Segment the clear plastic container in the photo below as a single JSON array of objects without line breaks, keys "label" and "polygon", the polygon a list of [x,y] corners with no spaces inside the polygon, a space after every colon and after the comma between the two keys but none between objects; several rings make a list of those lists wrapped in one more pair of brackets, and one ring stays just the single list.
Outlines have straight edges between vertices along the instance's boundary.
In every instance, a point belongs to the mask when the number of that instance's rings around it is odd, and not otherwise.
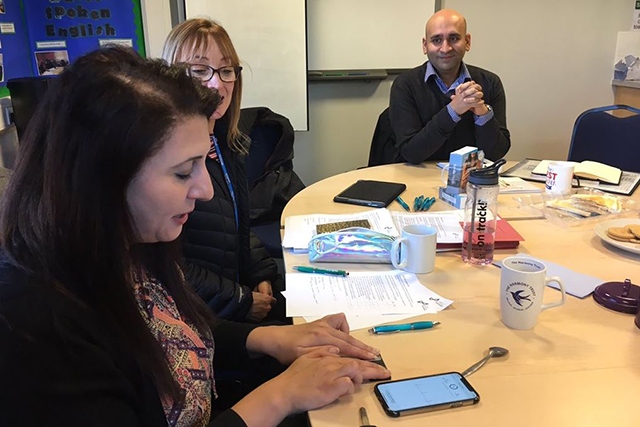
[{"label": "clear plastic container", "polygon": [[513,197],[522,211],[529,211],[533,214],[541,214],[550,221],[560,226],[567,227],[593,226],[595,224],[606,220],[634,216],[640,211],[640,204],[627,197],[615,195],[589,188],[580,188],[565,196],[555,196],[547,194],[530,194]]},{"label": "clear plastic container", "polygon": [[476,265],[486,265],[492,263],[495,247],[495,241],[499,186],[499,168],[506,162],[500,159],[493,166],[471,171],[466,191],[467,197],[465,208],[463,227],[463,238],[461,255],[464,262]]}]

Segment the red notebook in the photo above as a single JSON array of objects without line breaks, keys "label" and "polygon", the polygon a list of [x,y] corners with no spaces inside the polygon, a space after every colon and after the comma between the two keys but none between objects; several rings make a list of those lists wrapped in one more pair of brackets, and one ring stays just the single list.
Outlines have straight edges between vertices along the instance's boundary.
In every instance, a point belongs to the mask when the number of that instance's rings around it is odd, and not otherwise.
[{"label": "red notebook", "polygon": [[[496,220],[496,238],[495,249],[510,249],[517,248],[524,239],[513,227],[507,220],[501,219]],[[462,243],[437,243],[437,250],[460,250]]]}]

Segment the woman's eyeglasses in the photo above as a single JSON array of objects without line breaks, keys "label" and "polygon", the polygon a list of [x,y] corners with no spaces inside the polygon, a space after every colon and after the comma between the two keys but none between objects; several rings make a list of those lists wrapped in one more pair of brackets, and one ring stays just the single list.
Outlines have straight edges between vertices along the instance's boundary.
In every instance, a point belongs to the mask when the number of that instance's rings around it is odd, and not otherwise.
[{"label": "woman's eyeglasses", "polygon": [[241,66],[228,66],[217,69],[205,64],[190,64],[188,68],[189,74],[192,77],[202,82],[206,82],[212,79],[215,73],[218,73],[219,78],[222,82],[226,82],[228,83],[236,81],[240,75],[242,68]]}]

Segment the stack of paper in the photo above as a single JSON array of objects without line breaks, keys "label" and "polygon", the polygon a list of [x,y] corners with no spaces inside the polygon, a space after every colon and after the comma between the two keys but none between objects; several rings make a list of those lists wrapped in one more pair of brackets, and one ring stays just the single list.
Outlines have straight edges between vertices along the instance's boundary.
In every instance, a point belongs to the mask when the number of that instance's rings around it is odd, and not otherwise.
[{"label": "stack of paper", "polygon": [[415,274],[397,271],[379,272],[374,275],[370,272],[351,272],[347,277],[315,274],[291,273],[286,274],[287,289],[283,294],[286,299],[287,316],[304,316],[308,321],[332,313],[342,312],[346,314],[352,329],[394,321],[429,313],[436,313],[446,308],[453,302],[436,294],[421,284]]},{"label": "stack of paper", "polygon": [[[381,208],[354,214],[326,215],[319,214],[294,216],[285,218],[285,231],[282,243],[285,249],[291,249],[295,252],[303,253],[308,251],[308,245],[315,233],[316,225],[324,223],[360,219],[368,219],[373,230],[395,237],[400,235],[399,230],[410,224],[423,224],[437,228],[437,244],[438,250],[446,250],[459,249],[463,239],[463,232],[461,224],[464,219],[464,212],[460,210],[434,212],[406,213],[396,211],[392,212],[385,208]],[[499,219],[496,232],[496,248],[513,248],[518,246],[519,242],[524,240],[516,230],[505,220]]]}]

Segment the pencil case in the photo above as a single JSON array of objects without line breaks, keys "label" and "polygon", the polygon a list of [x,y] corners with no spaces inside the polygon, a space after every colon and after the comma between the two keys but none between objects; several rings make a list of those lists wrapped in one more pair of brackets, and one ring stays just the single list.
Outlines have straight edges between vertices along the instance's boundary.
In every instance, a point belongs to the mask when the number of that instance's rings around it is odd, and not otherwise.
[{"label": "pencil case", "polygon": [[318,234],[311,239],[308,246],[309,260],[313,262],[358,263],[391,263],[390,256],[391,249],[394,239],[393,237],[382,233],[365,228],[356,227],[352,227],[333,232]]}]

